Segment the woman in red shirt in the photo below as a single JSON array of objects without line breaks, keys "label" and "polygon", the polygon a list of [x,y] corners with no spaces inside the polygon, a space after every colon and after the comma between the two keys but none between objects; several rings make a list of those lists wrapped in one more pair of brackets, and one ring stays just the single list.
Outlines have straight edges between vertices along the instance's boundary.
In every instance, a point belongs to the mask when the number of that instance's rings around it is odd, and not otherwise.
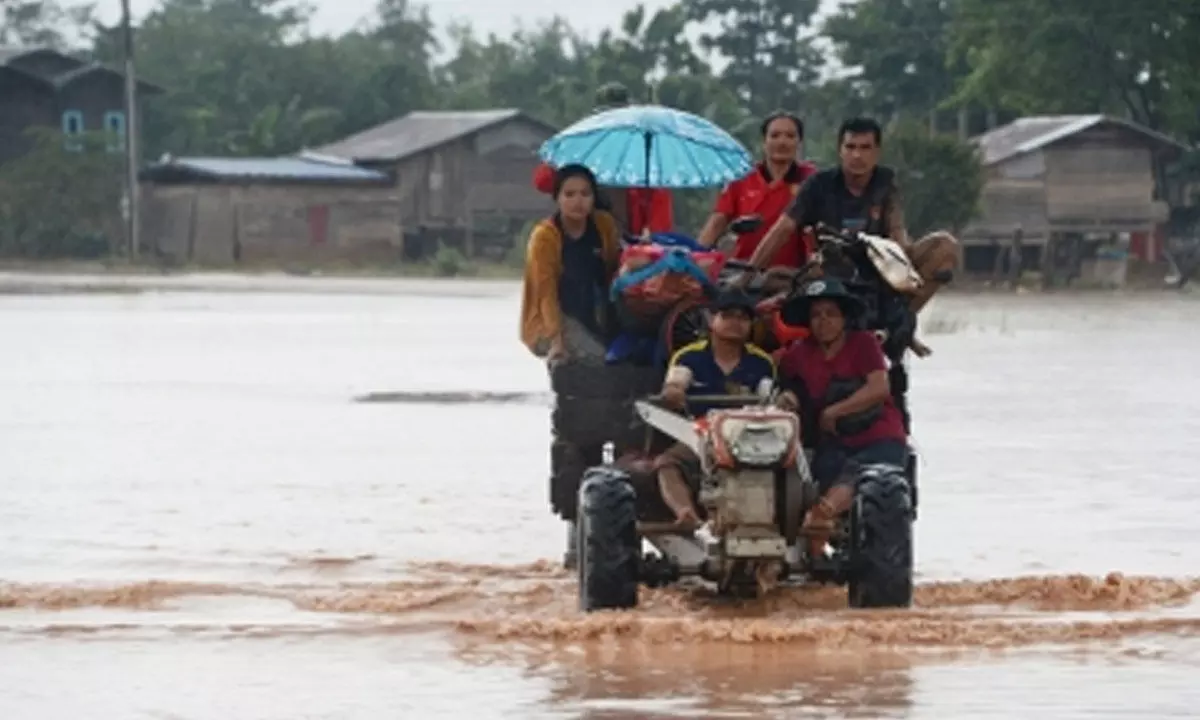
[{"label": "woman in red shirt", "polygon": [[815,445],[812,472],[823,493],[822,501],[807,514],[804,524],[810,532],[811,550],[815,555],[821,553],[832,531],[834,520],[851,507],[857,479],[844,473],[849,460],[859,464],[889,464],[904,469],[908,456],[907,437],[901,413],[895,405],[889,385],[887,362],[874,333],[852,329],[864,310],[862,304],[836,278],[814,281],[803,296],[794,300],[791,310],[809,326],[810,336],[791,345],[780,360],[779,375],[784,389],[780,405],[801,409],[807,445]]},{"label": "woman in red shirt", "polygon": [[[763,160],[746,176],[729,184],[718,198],[713,211],[697,239],[703,244],[711,248],[729,226],[730,222],[740,216],[759,215],[764,220],[757,231],[739,237],[733,255],[735,259],[748,260],[765,235],[790,205],[804,181],[817,172],[817,167],[811,162],[798,162],[797,158],[804,139],[804,123],[799,117],[781,111],[770,114],[761,124],[763,143]],[[812,241],[797,230],[790,241],[775,254],[770,266],[800,267],[812,251]]]}]

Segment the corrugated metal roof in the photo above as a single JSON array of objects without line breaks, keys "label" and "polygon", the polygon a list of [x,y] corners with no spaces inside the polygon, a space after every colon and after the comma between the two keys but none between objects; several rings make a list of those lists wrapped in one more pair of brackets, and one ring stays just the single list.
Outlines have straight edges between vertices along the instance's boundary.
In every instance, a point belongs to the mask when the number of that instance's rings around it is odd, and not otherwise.
[{"label": "corrugated metal roof", "polygon": [[389,182],[389,176],[384,173],[346,164],[319,162],[297,157],[261,158],[182,157],[169,159],[148,167],[146,174],[152,178],[185,177],[189,175],[215,180],[235,180],[239,179],[273,181],[355,183]]},{"label": "corrugated metal roof", "polygon": [[478,111],[417,111],[336,142],[316,149],[318,153],[362,161],[393,161],[404,158],[522,115],[518,109],[497,109]]},{"label": "corrugated metal roof", "polygon": [[[53,81],[56,86],[61,88],[78,79],[96,73],[104,73],[119,78],[124,78],[124,74],[120,71],[99,63],[90,63],[53,77]],[[163,89],[154,84],[139,78],[137,82],[139,92],[162,93]]]},{"label": "corrugated metal roof", "polygon": [[[81,77],[100,72],[123,78],[123,72],[103,64],[95,62],[84,62],[51,48],[50,47],[0,47],[0,67],[6,67],[60,88]],[[51,53],[74,64],[73,68],[57,74],[46,72],[33,71],[19,67],[21,63],[12,62],[27,55],[42,52]],[[143,79],[138,79],[139,90],[154,93],[163,93],[163,88]]]},{"label": "corrugated metal roof", "polygon": [[1102,123],[1118,124],[1140,133],[1155,141],[1181,149],[1187,149],[1185,145],[1167,136],[1125,119],[1096,114],[1087,115],[1034,116],[1022,118],[976,137],[974,141],[982,152],[982,161],[985,166],[995,164],[1023,154],[1037,150]]}]

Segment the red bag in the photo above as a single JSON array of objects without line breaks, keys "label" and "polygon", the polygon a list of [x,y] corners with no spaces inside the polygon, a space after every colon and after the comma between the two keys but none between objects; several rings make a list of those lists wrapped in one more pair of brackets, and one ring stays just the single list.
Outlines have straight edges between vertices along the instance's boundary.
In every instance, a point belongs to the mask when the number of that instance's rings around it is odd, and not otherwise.
[{"label": "red bag", "polygon": [[[636,316],[646,319],[659,318],[682,301],[700,299],[704,294],[704,285],[690,273],[664,270],[624,289],[621,295],[621,300],[627,310]],[[621,255],[618,277],[641,269],[663,258],[667,252],[678,252],[677,249],[654,244],[646,244],[627,247]],[[725,263],[725,255],[719,251],[689,252],[689,259],[709,277],[710,282],[715,283]]]}]

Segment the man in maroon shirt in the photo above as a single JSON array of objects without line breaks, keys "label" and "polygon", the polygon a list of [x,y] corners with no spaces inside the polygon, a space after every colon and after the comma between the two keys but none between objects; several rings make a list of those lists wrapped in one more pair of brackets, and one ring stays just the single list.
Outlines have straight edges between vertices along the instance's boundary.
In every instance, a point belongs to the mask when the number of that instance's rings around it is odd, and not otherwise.
[{"label": "man in maroon shirt", "polygon": [[780,385],[785,389],[780,404],[800,409],[806,444],[816,446],[811,470],[823,493],[821,501],[807,515],[803,525],[809,533],[812,556],[821,555],[832,531],[834,520],[851,507],[856,485],[853,465],[888,464],[903,469],[908,459],[907,438],[901,413],[895,405],[889,385],[887,362],[874,333],[852,329],[864,310],[861,303],[836,278],[814,281],[802,296],[792,301],[796,319],[806,319],[811,336],[790,346],[779,362]]}]

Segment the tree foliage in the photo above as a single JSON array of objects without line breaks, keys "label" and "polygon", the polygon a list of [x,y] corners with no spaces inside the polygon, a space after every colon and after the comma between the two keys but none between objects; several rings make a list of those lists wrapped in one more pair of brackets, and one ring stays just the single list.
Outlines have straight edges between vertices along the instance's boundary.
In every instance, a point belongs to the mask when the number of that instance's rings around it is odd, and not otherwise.
[{"label": "tree foliage", "polygon": [[1053,113],[1104,112],[1119,113],[1156,130],[1170,132],[1196,140],[1200,131],[1200,81],[1194,69],[1200,64],[1200,4],[1183,0],[1147,0],[1137,3],[1123,3],[1112,0],[1058,0],[1052,4],[1033,0],[957,0],[954,7],[949,57],[966,62],[970,72],[958,86],[957,98],[1004,104],[1026,113]]},{"label": "tree foliage", "polygon": [[948,56],[952,3],[945,0],[862,0],[845,5],[825,23],[824,30],[842,63],[857,70],[851,77],[864,101],[877,113],[889,117],[904,115],[925,115],[939,108],[953,95],[966,70],[962,62],[952,62]]},{"label": "tree foliage", "polygon": [[984,182],[984,174],[975,148],[953,136],[941,135],[931,138],[927,127],[920,123],[910,121],[901,124],[890,133],[885,143],[885,160],[896,169],[904,195],[903,201],[909,232],[916,237],[935,230],[959,231],[976,217]]},{"label": "tree foliage", "polygon": [[105,133],[81,135],[69,149],[58,132],[36,129],[31,131],[37,141],[34,150],[20,158],[0,165],[0,254],[28,258],[93,257],[107,254],[116,248],[108,246],[112,239],[121,237],[121,183],[112,181],[121,169],[120,157],[108,151],[110,139]]},{"label": "tree foliage", "polygon": [[[845,116],[866,114],[890,123],[888,146],[902,169],[913,225],[960,227],[976,205],[978,183],[950,181],[970,176],[968,153],[961,143],[931,137],[915,128],[939,110],[969,109],[977,130],[985,113],[1120,113],[1176,137],[1200,142],[1200,5],[1190,0],[1147,0],[1139,5],[1097,0],[864,0],[846,4],[823,24],[816,21],[818,0],[690,0],[657,10],[637,6],[611,28],[586,35],[559,17],[521,26],[507,36],[486,35],[463,23],[438,32],[425,7],[412,0],[379,0],[368,21],[336,37],[312,32],[310,8],[299,0],[160,0],[137,27],[136,47],[141,75],[169,91],[149,104],[143,126],[146,157],[170,154],[284,154],[320,145],[417,109],[518,107],[552,124],[566,125],[593,110],[595,89],[612,81],[627,87],[635,101],[656,101],[705,115],[757,150],[757,118],[777,107],[799,113],[807,122],[806,155],[826,163],[835,161],[834,130]],[[89,8],[63,5],[64,0],[0,0],[0,44],[49,44],[106,62],[120,61],[120,33],[93,21]],[[689,223],[703,215],[708,195],[681,200]]]}]

